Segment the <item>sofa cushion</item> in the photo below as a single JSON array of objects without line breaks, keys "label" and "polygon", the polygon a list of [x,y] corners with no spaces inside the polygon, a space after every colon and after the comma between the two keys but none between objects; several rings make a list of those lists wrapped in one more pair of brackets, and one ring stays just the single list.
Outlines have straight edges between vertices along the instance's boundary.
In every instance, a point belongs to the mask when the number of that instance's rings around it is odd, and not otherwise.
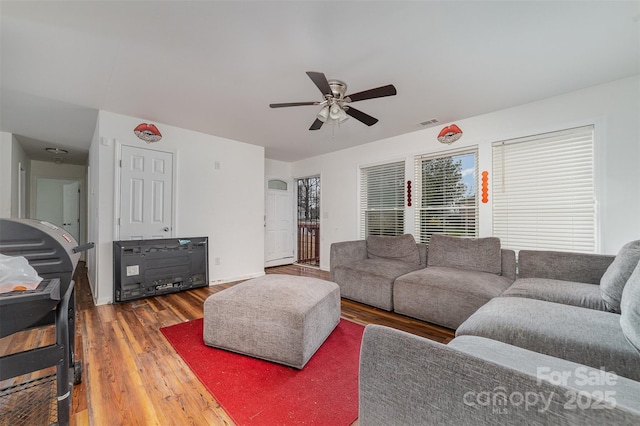
[{"label": "sofa cushion", "polygon": [[501,274],[501,254],[500,239],[496,237],[478,238],[466,238],[454,237],[441,234],[433,234],[430,239],[427,266],[448,267],[497,274]]},{"label": "sofa cushion", "polygon": [[600,284],[600,280],[607,269],[614,260],[615,256],[589,253],[567,252],[543,250],[520,250],[518,253],[518,278],[543,278],[584,283],[595,284]]},{"label": "sofa cushion", "polygon": [[604,311],[607,310],[604,301],[601,297],[600,293],[600,289],[598,285],[542,278],[522,278],[517,280],[499,296],[512,297],[519,297],[535,299],[575,306]]},{"label": "sofa cushion", "polygon": [[400,236],[369,236],[367,239],[367,246],[368,258],[388,259],[417,264],[420,264],[420,255],[413,235],[409,234],[405,234]]},{"label": "sofa cushion", "polygon": [[600,311],[538,300],[513,297],[499,297],[491,300],[472,315],[456,330],[456,336],[473,335],[500,341],[526,349],[612,372],[636,381],[640,380],[640,354],[629,344],[620,326],[620,315],[609,312]]},{"label": "sofa cushion", "polygon": [[602,277],[600,283],[601,295],[608,309],[613,312],[620,313],[620,303],[624,286],[634,270],[640,259],[640,240],[636,240],[628,243],[622,247],[617,255]]},{"label": "sofa cushion", "polygon": [[340,287],[341,297],[353,300],[380,308],[389,311],[393,310],[393,283],[396,278],[407,273],[423,268],[423,265],[386,259],[365,259],[341,265],[334,269],[334,280]]},{"label": "sofa cushion", "polygon": [[631,276],[627,282],[622,293],[620,325],[626,338],[633,347],[640,352],[640,262],[635,268]]},{"label": "sofa cushion", "polygon": [[401,276],[396,279],[393,288],[394,312],[455,329],[475,311],[494,297],[500,295],[513,281],[509,278],[495,274],[455,268],[439,267],[431,266]]}]

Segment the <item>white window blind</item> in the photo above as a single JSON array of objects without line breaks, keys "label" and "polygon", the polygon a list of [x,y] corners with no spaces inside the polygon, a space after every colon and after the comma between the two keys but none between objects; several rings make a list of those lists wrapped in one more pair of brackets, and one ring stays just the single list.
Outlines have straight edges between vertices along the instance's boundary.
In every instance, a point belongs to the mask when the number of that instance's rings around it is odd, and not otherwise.
[{"label": "white window blind", "polygon": [[402,235],[404,231],[404,205],[405,163],[402,161],[369,167],[361,168],[361,203],[360,234],[363,239],[370,235],[385,235],[389,236]]},{"label": "white window blind", "polygon": [[514,249],[541,249],[592,253],[596,251],[596,234],[594,172],[593,125],[524,138],[493,143],[493,235],[501,238],[502,247]]},{"label": "white window blind", "polygon": [[468,150],[442,155],[423,155],[415,158],[415,171],[416,181],[414,185],[415,203],[416,241],[428,244],[432,233],[441,233],[456,236],[476,237],[477,233],[478,212],[476,192],[477,184],[477,155],[476,150]]}]

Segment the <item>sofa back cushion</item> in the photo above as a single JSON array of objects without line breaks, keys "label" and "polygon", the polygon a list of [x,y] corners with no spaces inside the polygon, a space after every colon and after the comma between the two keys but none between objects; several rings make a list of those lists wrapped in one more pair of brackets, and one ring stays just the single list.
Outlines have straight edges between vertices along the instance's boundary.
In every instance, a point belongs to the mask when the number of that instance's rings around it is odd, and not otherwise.
[{"label": "sofa back cushion", "polygon": [[375,258],[395,260],[411,263],[420,264],[420,254],[414,238],[411,234],[406,234],[399,236],[369,236],[367,239],[367,252],[368,258]]},{"label": "sofa back cushion", "polygon": [[518,278],[541,278],[590,284],[599,285],[603,275],[616,257],[613,255],[608,255],[588,253],[554,251],[544,250],[527,250],[521,249],[518,254]]},{"label": "sofa back cushion", "polygon": [[623,332],[626,338],[636,350],[640,353],[640,262],[635,268],[623,289],[621,303],[621,311],[620,324]]},{"label": "sofa back cushion", "polygon": [[635,240],[628,243],[622,247],[611,264],[603,275],[600,281],[600,292],[606,306],[609,311],[617,313],[621,313],[620,305],[623,289],[626,283],[640,260],[640,240]]},{"label": "sofa back cushion", "polygon": [[449,267],[490,273],[501,274],[501,252],[500,239],[496,237],[478,238],[466,238],[454,237],[441,234],[432,234],[429,244],[427,266]]}]

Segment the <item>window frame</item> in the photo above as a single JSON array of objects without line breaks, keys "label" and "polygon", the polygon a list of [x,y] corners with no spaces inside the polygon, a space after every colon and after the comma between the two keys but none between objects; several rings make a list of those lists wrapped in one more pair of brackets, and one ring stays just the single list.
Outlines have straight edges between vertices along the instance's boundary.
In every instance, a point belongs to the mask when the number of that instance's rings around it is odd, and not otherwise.
[{"label": "window frame", "polygon": [[[479,232],[479,209],[478,198],[479,164],[479,151],[477,145],[456,150],[443,151],[415,156],[414,161],[414,166],[415,182],[413,186],[414,194],[414,215],[415,227],[414,236],[417,242],[429,245],[430,235],[437,233],[466,237],[477,237]],[[423,162],[468,155],[472,154],[474,162],[473,169],[473,189],[474,191],[472,205],[465,206],[460,204],[448,207],[439,205],[425,206],[424,200],[425,195],[423,191]],[[461,219],[458,221],[451,221],[449,229],[460,228],[463,223],[473,222],[472,232],[454,233],[445,229],[437,230],[438,226],[427,227],[423,230],[423,212],[430,210],[434,211],[438,210],[446,212],[447,210],[458,215]],[[459,214],[466,209],[470,213],[464,214]],[[446,223],[440,228],[447,228]],[[472,217],[471,221],[463,217],[467,218]],[[472,228],[467,227],[463,227],[468,230]]]},{"label": "window frame", "polygon": [[[503,248],[566,251],[589,253],[597,253],[599,249],[598,213],[597,208],[598,195],[596,176],[596,131],[594,123],[524,137],[492,142],[492,233],[501,239]],[[512,193],[505,194],[506,186],[511,187]],[[504,169],[519,167],[518,172]],[[505,159],[504,155],[511,155],[511,160]]]},{"label": "window frame", "polygon": [[[405,160],[398,160],[367,166],[361,166],[359,169],[359,181],[360,185],[359,190],[359,205],[360,209],[359,216],[359,235],[361,239],[365,239],[370,235],[384,235],[389,236],[405,234],[405,220],[406,198],[405,187],[406,183]],[[383,177],[385,172],[389,172],[387,177],[396,181],[394,182],[383,182],[385,189],[389,190],[393,189],[395,193],[388,201],[378,200],[379,203],[389,204],[383,207],[379,204],[374,207],[369,206],[370,197],[369,188],[373,182],[368,182],[372,172],[378,175],[378,178]],[[380,213],[380,222],[384,221],[383,216],[385,213],[396,217],[391,219],[396,224],[392,227],[387,228],[388,232],[378,232],[370,233],[370,222],[368,219],[369,213]],[[380,229],[385,228],[381,224]]]}]

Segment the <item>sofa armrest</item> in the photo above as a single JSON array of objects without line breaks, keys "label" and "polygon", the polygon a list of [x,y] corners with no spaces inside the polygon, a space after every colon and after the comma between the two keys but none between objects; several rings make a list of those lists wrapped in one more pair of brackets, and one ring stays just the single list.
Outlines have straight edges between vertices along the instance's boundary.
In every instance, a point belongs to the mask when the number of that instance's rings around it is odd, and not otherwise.
[{"label": "sofa armrest", "polygon": [[[472,349],[480,343],[486,346],[479,356],[398,330],[370,324],[365,330],[361,349],[359,389],[359,424],[364,426],[379,425],[423,425],[498,424],[634,424],[640,420],[640,411],[634,401],[640,387],[640,383],[625,378],[617,378],[616,382],[584,389],[571,383],[566,386],[555,381],[554,373],[572,373],[579,379],[578,372],[597,374],[598,370],[479,337],[469,345]],[[505,351],[503,364],[499,354],[501,350]],[[532,374],[530,370],[542,372]]]},{"label": "sofa armrest", "polygon": [[569,252],[525,250],[520,250],[518,257],[518,266],[519,278],[542,278],[593,284],[599,284],[604,273],[616,257],[612,255],[592,254]]},{"label": "sofa armrest", "polygon": [[363,260],[367,258],[367,249],[366,240],[356,240],[350,241],[332,243],[330,247],[330,279],[335,282],[334,272],[336,267],[345,264],[360,260]]},{"label": "sofa armrest", "polygon": [[501,275],[515,281],[516,277],[516,258],[515,251],[508,249],[501,249]]}]

